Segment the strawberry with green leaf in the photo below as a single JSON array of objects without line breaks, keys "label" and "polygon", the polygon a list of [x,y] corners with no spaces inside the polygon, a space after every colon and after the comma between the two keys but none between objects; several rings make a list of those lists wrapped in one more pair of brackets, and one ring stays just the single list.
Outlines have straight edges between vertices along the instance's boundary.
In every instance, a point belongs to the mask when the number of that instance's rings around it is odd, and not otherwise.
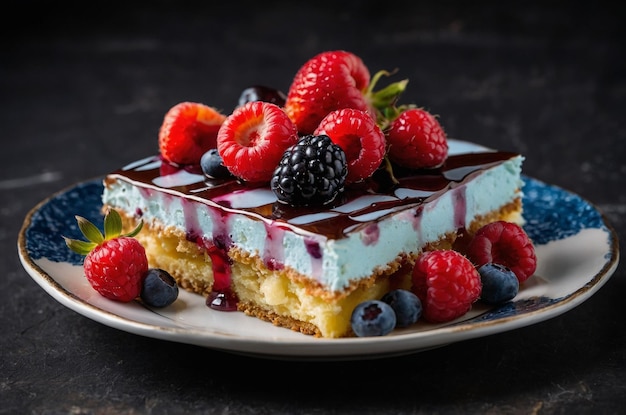
[{"label": "strawberry with green leaf", "polygon": [[406,88],[408,80],[394,82],[381,89],[374,90],[382,76],[391,76],[390,72],[383,70],[378,72],[370,79],[370,71],[361,58],[354,54],[343,50],[334,50],[320,53],[307,61],[297,72],[293,79],[288,92],[284,108],[289,117],[296,125],[301,135],[312,134],[323,118],[333,111],[348,108],[368,112],[382,128],[404,108],[396,108],[397,101]]},{"label": "strawberry with green leaf", "polygon": [[85,256],[83,264],[85,276],[95,290],[103,296],[109,299],[124,302],[132,301],[140,295],[144,279],[148,269],[148,263],[145,249],[135,237],[141,231],[143,221],[131,232],[122,234],[122,222],[119,213],[112,209],[104,217],[104,235],[93,223],[82,217],[76,216],[78,226],[87,241],[72,239],[63,236],[67,246],[73,251]]}]

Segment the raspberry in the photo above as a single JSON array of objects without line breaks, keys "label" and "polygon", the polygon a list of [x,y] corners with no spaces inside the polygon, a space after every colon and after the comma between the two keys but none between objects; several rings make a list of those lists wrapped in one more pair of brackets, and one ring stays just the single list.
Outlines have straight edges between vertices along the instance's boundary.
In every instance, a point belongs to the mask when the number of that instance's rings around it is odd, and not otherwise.
[{"label": "raspberry", "polygon": [[524,282],[535,272],[537,260],[533,243],[521,227],[515,223],[503,221],[497,221],[487,224],[478,230],[468,245],[467,255],[477,268],[487,263],[499,264],[509,268],[515,273],[520,283]]},{"label": "raspberry", "polygon": [[443,129],[435,117],[425,110],[417,108],[412,108],[404,111],[393,121],[385,133],[388,146],[388,155],[390,160],[401,166],[409,168],[434,168],[439,166],[447,159],[448,149],[447,137]]},{"label": "raspberry", "polygon": [[104,236],[97,227],[84,218],[77,216],[78,226],[88,241],[82,241],[64,238],[67,245],[73,251],[85,256],[83,266],[86,278],[95,290],[103,296],[110,299],[123,302],[131,301],[140,295],[144,279],[148,270],[148,262],[144,247],[133,237],[141,230],[142,222],[131,233],[121,234],[122,226],[121,218],[115,210],[110,210],[104,218]]},{"label": "raspberry", "polygon": [[226,119],[219,130],[217,138],[217,147],[224,164],[231,173],[241,179],[248,182],[269,182],[276,167],[286,149],[298,141],[298,133],[295,125],[281,108],[272,103],[260,101],[253,101],[235,109]]},{"label": "raspberry", "polygon": [[131,301],[140,295],[144,276],[148,269],[147,259],[144,248],[136,238],[119,237],[104,242],[85,257],[84,264],[85,275],[94,289],[107,298],[123,302]]},{"label": "raspberry", "polygon": [[373,118],[367,112],[349,108],[331,111],[321,122],[313,134],[327,134],[335,144],[339,145],[345,151],[348,164],[348,175],[345,183],[354,183],[369,177],[373,174],[380,165],[385,155],[385,136]]},{"label": "raspberry", "polygon": [[167,162],[178,164],[198,164],[202,155],[211,148],[215,148],[217,133],[226,116],[214,108],[196,102],[181,102],[168,110],[159,131],[159,148],[162,156]]},{"label": "raspberry", "polygon": [[441,323],[450,321],[463,315],[470,310],[473,303],[478,299],[481,292],[481,283],[480,276],[471,262],[464,256],[456,251],[450,250],[439,250],[423,253],[418,257],[414,266],[412,276],[412,290],[422,302],[423,310],[422,316],[427,321],[434,323]]},{"label": "raspberry", "polygon": [[298,142],[285,151],[273,175],[270,186],[280,202],[290,204],[295,206],[320,205],[326,204],[334,200],[343,189],[347,172],[345,153],[338,145],[334,144],[328,136],[324,135],[317,136],[309,135],[301,138]]}]

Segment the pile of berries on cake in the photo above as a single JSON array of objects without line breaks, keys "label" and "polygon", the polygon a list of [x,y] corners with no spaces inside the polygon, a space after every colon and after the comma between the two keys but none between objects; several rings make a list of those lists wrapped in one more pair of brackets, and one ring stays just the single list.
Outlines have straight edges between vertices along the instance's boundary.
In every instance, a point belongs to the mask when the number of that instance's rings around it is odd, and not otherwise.
[{"label": "pile of berries on cake", "polygon": [[[444,163],[448,154],[447,137],[437,117],[423,108],[398,102],[409,81],[402,80],[377,89],[380,80],[393,74],[383,70],[371,76],[368,68],[358,56],[346,51],[339,50],[320,53],[309,60],[297,71],[287,93],[267,86],[257,85],[243,90],[236,108],[227,114],[214,107],[198,102],[179,102],[166,112],[158,136],[159,150],[164,165],[173,169],[198,168],[211,180],[237,180],[245,185],[268,185],[284,206],[329,206],[347,189],[373,177],[376,172],[384,171],[391,182],[395,181],[393,169],[436,169]],[[411,290],[395,289],[378,300],[365,301],[355,308],[352,315],[352,329],[356,336],[386,335],[397,327],[406,327],[420,320],[432,323],[448,322],[464,315],[476,301],[499,305],[516,297],[522,283],[534,273],[536,265],[534,246],[519,224],[500,221],[482,227],[462,249],[425,252],[418,257],[412,271]],[[119,216],[111,212],[105,219],[105,235],[98,235],[94,226],[79,218],[79,225],[91,242],[66,239],[69,247],[86,255],[84,268],[87,277],[95,288],[108,298],[129,302],[139,297],[145,302],[165,306],[176,299],[171,284],[154,284],[154,279],[171,281],[163,270],[149,270],[140,246],[132,242],[133,233],[121,235],[118,226]],[[168,299],[158,303],[150,295]]]}]

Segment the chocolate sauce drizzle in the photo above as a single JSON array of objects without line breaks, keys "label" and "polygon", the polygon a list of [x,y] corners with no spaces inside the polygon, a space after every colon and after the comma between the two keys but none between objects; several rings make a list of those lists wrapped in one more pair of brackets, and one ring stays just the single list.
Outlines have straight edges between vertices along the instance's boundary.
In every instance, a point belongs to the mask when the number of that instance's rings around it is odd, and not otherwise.
[{"label": "chocolate sauce drizzle", "polygon": [[[110,174],[107,180],[119,179],[133,182],[146,192],[157,191],[205,203],[215,215],[218,210],[220,215],[242,214],[261,220],[269,221],[274,226],[280,224],[297,232],[310,232],[324,235],[329,239],[339,239],[345,236],[347,231],[363,229],[372,221],[358,221],[355,217],[371,214],[385,210],[395,213],[405,209],[414,209],[417,217],[422,206],[436,199],[446,192],[466,183],[482,171],[502,163],[518,155],[517,153],[497,151],[451,155],[440,168],[425,170],[407,170],[397,169],[393,172],[397,182],[391,181],[388,173],[381,168],[369,179],[357,184],[348,186],[342,194],[330,205],[322,207],[292,207],[277,201],[244,207],[232,207],[228,197],[244,191],[263,188],[262,185],[246,184],[234,179],[216,180],[198,176],[194,183],[164,187],[154,183],[156,179],[163,178],[180,171],[164,162],[157,156],[133,164],[132,168],[120,169]],[[364,195],[384,195],[389,197],[348,212],[341,210],[342,206]],[[322,211],[333,212],[318,220],[295,224],[293,220],[307,214],[314,215]],[[381,220],[384,216],[378,216],[375,221]]]}]

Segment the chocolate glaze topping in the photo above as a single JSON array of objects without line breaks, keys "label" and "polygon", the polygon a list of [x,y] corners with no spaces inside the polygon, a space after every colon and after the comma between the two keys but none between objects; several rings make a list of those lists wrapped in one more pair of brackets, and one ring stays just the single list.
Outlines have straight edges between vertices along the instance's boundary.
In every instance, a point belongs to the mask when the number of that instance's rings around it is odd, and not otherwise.
[{"label": "chocolate glaze topping", "polygon": [[[254,191],[265,189],[271,193],[268,186],[245,184],[234,179],[222,180],[209,179],[194,171],[186,172],[191,180],[171,180],[167,188],[159,181],[181,172],[181,169],[162,162],[158,156],[151,157],[114,172],[105,179],[105,183],[119,179],[133,182],[147,191],[158,191],[200,202],[223,215],[239,213],[270,222],[278,221],[297,232],[302,230],[325,235],[330,239],[339,239],[345,236],[346,232],[367,227],[373,220],[362,220],[367,215],[374,217],[373,222],[378,221],[387,214],[413,208],[415,216],[419,216],[424,204],[436,199],[445,192],[460,186],[469,181],[481,171],[493,167],[519,155],[511,152],[490,151],[486,152],[451,155],[440,168],[425,170],[405,170],[394,168],[395,183],[386,170],[380,169],[371,178],[356,185],[351,185],[331,204],[321,207],[294,207],[283,204],[274,199],[268,204],[268,193],[264,192],[264,198],[256,200]],[[357,204],[356,208],[343,209],[347,204],[356,201],[365,195],[373,196],[373,203]],[[241,192],[250,192],[249,203],[241,206],[241,199],[246,199],[247,195],[241,196]],[[311,220],[305,221],[301,219],[305,215],[311,215]],[[238,203],[232,203],[236,194]]]}]

